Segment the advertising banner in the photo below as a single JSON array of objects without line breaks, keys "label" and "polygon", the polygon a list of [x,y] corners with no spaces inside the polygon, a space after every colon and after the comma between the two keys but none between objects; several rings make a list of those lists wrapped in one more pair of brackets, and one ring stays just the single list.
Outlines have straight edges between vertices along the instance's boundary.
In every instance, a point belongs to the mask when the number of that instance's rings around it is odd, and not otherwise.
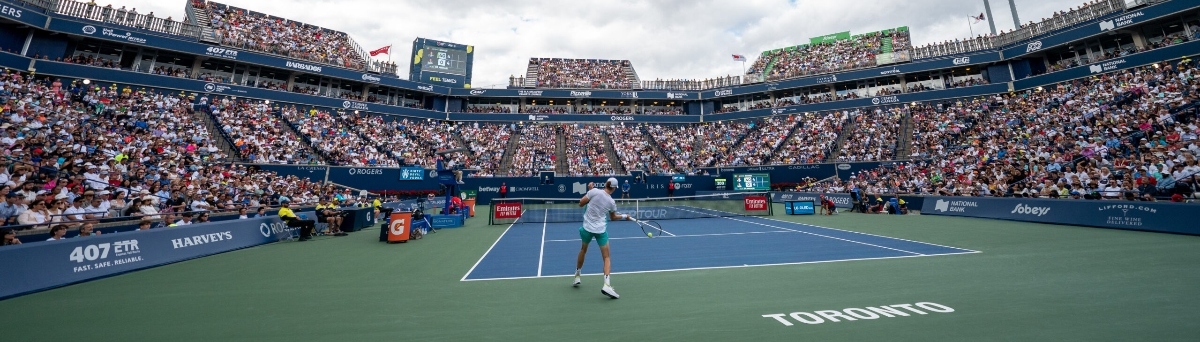
[{"label": "advertising banner", "polygon": [[1193,9],[1200,8],[1200,2],[1190,1],[1168,1],[1133,11],[1114,13],[1087,24],[1080,25],[1057,34],[1038,37],[1034,39],[1024,41],[1003,50],[1004,59],[1010,59],[1045,50],[1054,47],[1079,41],[1094,36],[1108,33],[1132,25],[1145,22],[1176,13]]},{"label": "advertising banner", "polygon": [[[14,261],[0,264],[0,299],[113,275],[273,242],[289,237],[296,228],[288,227],[277,216],[242,220],[196,224],[178,228],[167,228],[109,234],[83,238],[73,238],[56,241],[34,242],[0,248],[0,259]],[[296,214],[314,217],[313,212]]]},{"label": "advertising banner", "polygon": [[1200,207],[1194,204],[1150,202],[1096,200],[1034,199],[971,197],[950,197],[928,196],[921,207],[921,215],[958,216],[1098,227],[1200,235],[1200,225],[1195,224],[1195,214]]}]

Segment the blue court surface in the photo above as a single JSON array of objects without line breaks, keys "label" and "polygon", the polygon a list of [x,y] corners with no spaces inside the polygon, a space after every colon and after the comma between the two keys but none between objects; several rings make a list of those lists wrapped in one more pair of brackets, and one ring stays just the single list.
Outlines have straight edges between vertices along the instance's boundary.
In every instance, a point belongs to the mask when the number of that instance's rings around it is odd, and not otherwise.
[{"label": "blue court surface", "polygon": [[[647,238],[636,223],[623,221],[609,222],[608,229],[613,260],[612,273],[641,273],[722,268],[763,266],[978,253],[972,250],[945,246],[751,216],[658,220],[666,234],[653,238]],[[464,276],[461,281],[514,279],[570,276],[574,274],[575,262],[581,243],[578,230],[582,223],[523,223],[519,220],[508,227],[502,235]],[[592,241],[583,269],[584,274],[602,274],[602,261],[598,247]],[[697,212],[707,209],[691,208]],[[523,218],[532,214],[525,211]]]}]

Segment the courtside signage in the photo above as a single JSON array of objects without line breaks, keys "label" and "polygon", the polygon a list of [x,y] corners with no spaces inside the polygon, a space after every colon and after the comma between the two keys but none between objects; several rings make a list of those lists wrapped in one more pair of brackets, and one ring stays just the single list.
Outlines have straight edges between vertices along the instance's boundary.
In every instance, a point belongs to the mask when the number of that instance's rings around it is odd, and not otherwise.
[{"label": "courtside signage", "polygon": [[518,202],[511,203],[497,203],[495,206],[494,218],[499,219],[514,219],[519,218],[522,210],[522,204]]},{"label": "courtside signage", "polygon": [[841,323],[879,319],[954,313],[954,309],[945,305],[929,302],[920,302],[913,304],[900,304],[873,306],[858,308],[848,308],[837,310],[825,310],[801,311],[786,313],[765,314],[760,317],[772,319],[785,326],[795,326],[795,322],[807,325],[817,325],[827,323]]},{"label": "courtside signage", "polygon": [[1196,225],[1194,221],[1196,206],[1191,204],[1156,202],[1140,202],[1118,201],[1030,199],[971,197],[947,197],[931,196],[925,198],[922,208],[922,215],[958,216],[1098,227],[1142,230],[1200,235],[1200,225]]},{"label": "courtside signage", "polygon": [[747,211],[763,211],[767,210],[768,201],[766,196],[745,196],[744,199],[744,209]]},{"label": "courtside signage", "polygon": [[[20,261],[0,263],[0,298],[6,298],[113,275],[273,242],[291,235],[292,230],[269,228],[283,225],[279,217],[269,217],[198,224],[177,228],[120,232],[93,237],[68,239],[56,241],[34,242],[0,248],[0,260]],[[312,215],[312,212],[302,212],[297,215]]]}]

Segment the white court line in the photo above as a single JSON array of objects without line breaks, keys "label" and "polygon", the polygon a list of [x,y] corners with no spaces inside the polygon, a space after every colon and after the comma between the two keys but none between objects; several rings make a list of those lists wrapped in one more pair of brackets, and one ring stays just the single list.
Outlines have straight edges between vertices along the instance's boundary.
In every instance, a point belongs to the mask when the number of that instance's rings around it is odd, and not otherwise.
[{"label": "white court line", "polygon": [[548,210],[544,214],[543,222],[543,226],[540,245],[538,266],[537,275],[541,276],[542,272],[545,241],[546,230],[547,226]]},{"label": "white court line", "polygon": [[[755,234],[778,233],[792,233],[788,231],[768,231],[764,232],[749,232],[727,233],[700,234],[686,235],[682,235],[660,236],[660,238],[683,237],[694,237],[715,236],[738,235]],[[609,240],[638,239],[649,239],[649,237],[643,237],[640,236],[636,237],[629,237],[609,238]],[[559,240],[544,240],[547,242],[578,242],[578,239],[561,239]]]},{"label": "white court line", "polygon": [[[629,274],[652,273],[698,270],[710,270],[717,269],[758,267],[827,263],[849,261],[858,261],[926,257],[931,257],[953,255],[981,253],[979,252],[963,252],[961,253],[935,254],[925,255],[915,255],[884,257],[846,259],[784,263],[762,264],[734,266],[719,266],[657,270],[618,272],[612,272],[609,274]],[[472,279],[465,279],[461,281],[479,281],[502,280],[547,278],[566,277],[571,277],[575,274],[566,274],[562,275],[538,276],[511,277]],[[600,275],[603,273],[588,273],[583,275]]]},{"label": "white court line", "polygon": [[[838,231],[863,235],[885,238],[930,245],[941,247],[980,253],[982,252],[974,250],[956,247],[935,244],[922,241],[918,241],[873,234],[846,230],[827,227],[804,223],[786,221],[762,216],[742,215],[737,215],[768,220],[784,223],[813,227]],[[737,214],[730,212],[697,207],[690,207],[692,208],[708,210],[732,214]]]},{"label": "white court line", "polygon": [[[870,246],[903,252],[918,255],[925,255],[925,254],[894,248],[887,247],[863,242],[840,238],[819,234],[786,228],[760,223],[737,219],[730,217],[723,217],[723,218],[736,221],[780,229],[822,237]],[[678,209],[702,214],[704,213],[685,209]]]},{"label": "white court line", "polygon": [[[490,252],[494,247],[506,234],[516,223],[516,220],[508,226],[502,234],[501,236],[496,239],[493,243],[477,261],[459,281],[464,281]],[[522,210],[522,214],[526,211]]]}]

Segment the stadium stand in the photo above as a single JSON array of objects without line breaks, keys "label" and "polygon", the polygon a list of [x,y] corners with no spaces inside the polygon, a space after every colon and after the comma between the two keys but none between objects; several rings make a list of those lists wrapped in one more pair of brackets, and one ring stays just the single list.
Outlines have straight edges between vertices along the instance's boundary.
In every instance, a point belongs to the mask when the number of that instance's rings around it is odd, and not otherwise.
[{"label": "stadium stand", "polygon": [[510,139],[512,135],[512,129],[510,125],[504,124],[492,124],[475,122],[468,124],[461,124],[456,126],[459,134],[464,140],[473,157],[465,165],[469,168],[478,169],[471,175],[477,177],[488,177],[495,176],[500,167]]},{"label": "stadium stand", "polygon": [[358,70],[365,69],[365,60],[345,33],[247,10],[214,2],[208,2],[203,5],[210,15],[212,26],[221,37],[224,45],[269,53]]},{"label": "stadium stand", "polygon": [[[571,59],[554,58],[530,58],[530,72],[526,77],[536,79],[536,87],[541,88],[611,89],[630,89],[632,84],[630,80],[632,67],[628,60]],[[631,76],[636,79],[636,74]]]},{"label": "stadium stand", "polygon": [[[375,139],[396,136],[380,132],[386,125],[380,120],[361,125],[351,126],[338,118],[336,113],[312,108],[306,110],[291,106],[279,109],[283,119],[328,160],[337,165],[358,166],[398,166],[398,161],[385,153],[374,143]],[[375,138],[370,140],[363,138],[360,134]]]},{"label": "stadium stand", "polygon": [[610,127],[604,126],[562,125],[559,130],[566,140],[566,145],[559,149],[566,153],[558,157],[567,161],[568,171],[567,175],[587,175],[591,176],[614,175],[615,171],[606,152],[604,131]]},{"label": "stadium stand", "polygon": [[747,69],[747,74],[763,74],[764,80],[776,80],[829,73],[838,71],[880,66],[876,57],[882,53],[906,52],[911,49],[908,29],[875,32],[832,41],[828,41],[788,48],[766,51]]},{"label": "stadium stand", "polygon": [[0,220],[19,230],[45,230],[50,224],[63,223],[75,226],[87,222],[99,222],[96,227],[117,224],[122,220],[152,220],[155,226],[173,225],[182,213],[207,212],[220,213],[247,207],[267,206],[288,199],[301,204],[313,200],[317,194],[331,193],[336,189],[295,177],[285,177],[241,165],[233,166],[218,164],[229,159],[223,150],[217,147],[203,112],[215,107],[214,115],[252,112],[251,104],[223,99],[207,107],[188,95],[152,89],[90,84],[78,80],[64,85],[59,79],[6,70],[0,72],[0,97],[11,105],[0,121],[0,145],[4,149],[8,167],[0,168],[0,184],[10,201],[0,215]]},{"label": "stadium stand", "polygon": [[555,152],[556,140],[556,127],[549,125],[527,125],[520,128],[520,138],[517,149],[514,153],[508,175],[515,176],[536,176],[538,170],[549,169],[554,169],[556,160]]},{"label": "stadium stand", "polygon": [[247,162],[270,164],[325,164],[322,160],[304,145],[267,103],[260,101],[240,101],[227,98],[216,99],[205,107],[208,98],[202,98],[197,106],[211,115],[214,121],[220,125],[222,132],[236,149],[238,157]]},{"label": "stadium stand", "polygon": [[772,160],[772,164],[799,164],[818,163],[824,161],[826,157],[832,154],[839,134],[848,118],[850,113],[833,112],[825,114],[819,114],[808,113],[801,120],[800,126],[787,142],[782,145]]}]

